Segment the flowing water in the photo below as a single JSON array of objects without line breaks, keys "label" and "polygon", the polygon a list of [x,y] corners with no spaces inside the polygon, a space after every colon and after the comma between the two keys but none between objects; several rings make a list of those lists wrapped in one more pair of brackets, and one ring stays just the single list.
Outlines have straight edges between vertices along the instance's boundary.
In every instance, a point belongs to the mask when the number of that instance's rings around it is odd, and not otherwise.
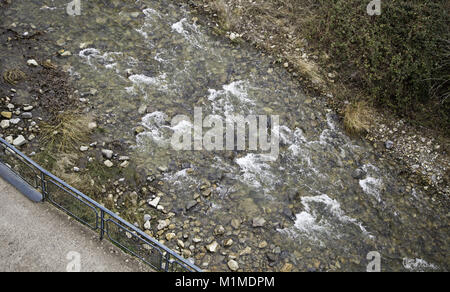
[{"label": "flowing water", "polygon": [[[186,234],[186,243],[192,246],[192,258],[200,267],[215,270],[227,270],[226,263],[230,255],[236,256],[243,270],[278,270],[287,262],[293,263],[294,270],[340,270],[365,271],[368,263],[367,255],[371,250],[381,253],[382,270],[448,270],[448,206],[424,194],[421,187],[408,185],[399,175],[395,163],[380,158],[371,146],[344,135],[333,113],[318,99],[305,95],[300,84],[270,58],[245,45],[237,45],[217,36],[197,22],[187,7],[181,7],[168,0],[144,1],[81,1],[81,16],[69,16],[66,12],[67,1],[31,1],[14,1],[4,13],[3,25],[31,23],[39,29],[45,30],[58,46],[48,48],[49,53],[63,47],[74,54],[60,62],[71,66],[70,72],[80,93],[95,88],[98,94],[91,99],[93,111],[98,117],[107,137],[127,144],[133,160],[148,176],[153,175],[160,181],[159,188],[165,193],[160,204],[177,215],[172,219],[181,233]],[[216,114],[221,116],[233,114],[280,115],[280,155],[276,161],[266,161],[263,154],[253,151],[175,151],[169,146],[174,127],[169,122],[175,115],[182,114],[193,118],[195,107],[202,107],[203,115]],[[231,237],[235,243],[230,247],[221,247],[217,253],[206,253],[201,247],[215,239],[220,243]],[[201,203],[188,211],[184,210],[186,202],[193,200],[194,193],[205,194],[200,196]],[[251,221],[258,216],[267,220],[263,228],[254,228]],[[360,179],[353,178],[352,174],[359,167],[368,174]],[[213,235],[218,224],[225,227],[225,235]],[[204,237],[200,245],[191,241],[194,236]],[[144,131],[135,136],[135,128],[142,126]],[[189,128],[190,123],[176,125]],[[241,224],[230,226],[232,220]],[[168,169],[159,174],[160,167]],[[148,107],[145,112],[138,109]]]}]

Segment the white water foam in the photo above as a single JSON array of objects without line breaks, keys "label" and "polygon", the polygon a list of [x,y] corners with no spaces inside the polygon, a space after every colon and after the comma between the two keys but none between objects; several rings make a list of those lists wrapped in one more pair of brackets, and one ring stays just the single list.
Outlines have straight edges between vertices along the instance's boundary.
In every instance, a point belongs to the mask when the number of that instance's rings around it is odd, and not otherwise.
[{"label": "white water foam", "polygon": [[239,114],[246,115],[252,112],[252,107],[256,105],[253,100],[248,97],[248,90],[250,86],[248,81],[236,81],[229,84],[223,85],[222,90],[209,89],[209,94],[208,99],[211,103],[212,109],[213,114],[225,115],[226,116],[231,116],[235,114]]},{"label": "white water foam", "polygon": [[143,116],[141,124],[147,131],[140,133],[136,136],[136,142],[138,147],[145,145],[145,141],[149,139],[156,143],[160,147],[168,148],[171,142],[171,138],[174,132],[182,134],[186,132],[191,132],[193,125],[190,121],[184,120],[181,121],[175,125],[171,126],[166,124],[167,116],[164,112],[156,111]]},{"label": "white water foam", "polygon": [[135,94],[136,92],[135,88],[137,87],[147,100],[148,96],[147,87],[153,87],[159,90],[163,91],[167,91],[168,89],[167,75],[164,73],[155,77],[151,77],[141,74],[137,74],[129,76],[128,78],[134,85],[126,88],[126,91],[131,94]]},{"label": "white water foam", "polygon": [[242,176],[242,180],[247,183],[247,184],[256,188],[260,188],[262,186],[261,183],[262,181],[267,187],[264,188],[264,192],[269,190],[269,188],[273,190],[274,184],[276,181],[276,177],[271,170],[271,166],[266,162],[269,156],[262,154],[258,154],[250,153],[243,157],[235,159],[235,161],[239,166],[241,170]]},{"label": "white water foam", "polygon": [[184,18],[179,21],[171,25],[171,29],[176,32],[184,36],[185,39],[192,45],[198,48],[204,48],[201,44],[202,39],[202,35],[197,26],[194,24],[188,22],[187,18]]},{"label": "white water foam", "polygon": [[[323,245],[321,238],[340,237],[339,230],[339,226],[336,225],[336,222],[343,224],[353,224],[358,226],[364,236],[373,237],[359,221],[346,215],[342,209],[339,202],[331,198],[325,194],[320,195],[300,198],[305,210],[296,215],[294,226],[283,229],[278,229],[278,231],[286,234],[293,238],[297,239],[301,236],[306,236],[310,239],[319,242]],[[319,207],[326,212],[326,216],[320,216],[314,207],[315,206]]]},{"label": "white water foam", "polygon": [[362,188],[363,192],[374,197],[380,204],[382,201],[381,193],[383,188],[383,181],[381,178],[377,178],[379,170],[378,169],[378,168],[370,164],[365,164],[362,168],[367,174],[366,178],[360,180],[359,183],[360,187]]}]

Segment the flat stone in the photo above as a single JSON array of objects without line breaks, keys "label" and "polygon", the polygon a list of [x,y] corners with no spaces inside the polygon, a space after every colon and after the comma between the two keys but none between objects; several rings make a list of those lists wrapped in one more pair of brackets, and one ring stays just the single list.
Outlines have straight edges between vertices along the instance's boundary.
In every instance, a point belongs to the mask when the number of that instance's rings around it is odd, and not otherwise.
[{"label": "flat stone", "polygon": [[186,210],[189,210],[196,206],[198,202],[195,200],[191,200],[187,202],[186,205]]},{"label": "flat stone", "polygon": [[266,222],[267,221],[263,218],[259,217],[252,219],[252,225],[254,228],[263,227]]},{"label": "flat stone", "polygon": [[33,116],[32,113],[29,112],[25,112],[21,114],[21,117],[24,119],[32,119]]},{"label": "flat stone", "polygon": [[13,145],[16,146],[21,146],[27,143],[27,140],[21,135],[20,135],[15,139],[13,141]]},{"label": "flat stone", "polygon": [[170,241],[176,237],[176,234],[174,233],[167,233],[165,237],[167,241]]},{"label": "flat stone", "polygon": [[85,152],[89,150],[89,147],[85,146],[81,146],[80,149],[81,152]]},{"label": "flat stone", "polygon": [[11,119],[12,117],[12,113],[10,112],[1,112],[1,114],[0,112],[1,116],[7,119]]}]

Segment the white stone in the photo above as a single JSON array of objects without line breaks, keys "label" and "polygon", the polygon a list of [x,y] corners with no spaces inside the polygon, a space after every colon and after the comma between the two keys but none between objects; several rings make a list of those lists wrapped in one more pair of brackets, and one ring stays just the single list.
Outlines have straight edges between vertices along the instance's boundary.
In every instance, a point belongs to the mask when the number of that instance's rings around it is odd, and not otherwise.
[{"label": "white stone", "polygon": [[113,151],[111,150],[106,149],[102,149],[102,152],[103,156],[107,158],[107,159],[111,159],[113,155]]},{"label": "white stone", "polygon": [[231,271],[236,271],[240,268],[239,267],[238,263],[234,260],[230,260],[228,263],[228,267],[229,267]]},{"label": "white stone", "polygon": [[32,59],[31,59],[27,61],[27,65],[30,66],[38,67],[39,65],[36,60]]},{"label": "white stone", "polygon": [[93,129],[97,128],[97,123],[93,122],[89,123],[88,126],[89,130],[93,130]]},{"label": "white stone", "polygon": [[81,146],[80,149],[81,152],[85,152],[89,150],[89,147],[85,146]]},{"label": "white stone", "polygon": [[107,161],[104,161],[104,165],[108,167],[109,168],[113,167],[114,164],[109,160],[105,160]]},{"label": "white stone", "polygon": [[146,230],[150,230],[151,229],[151,225],[150,221],[146,221],[144,225],[144,227]]},{"label": "white stone", "polygon": [[10,121],[8,120],[2,120],[0,123],[0,127],[3,129],[5,129],[9,127],[10,125]]},{"label": "white stone", "polygon": [[219,247],[219,244],[215,241],[214,242],[206,246],[207,250],[212,253],[218,252],[217,251]]},{"label": "white stone", "polygon": [[14,138],[13,145],[16,146],[21,146],[25,144],[27,142],[25,138],[21,135],[19,135],[15,140]]},{"label": "white stone", "polygon": [[156,208],[157,208],[158,205],[161,199],[160,197],[156,197],[155,199],[151,200],[148,201],[148,204],[153,207]]}]

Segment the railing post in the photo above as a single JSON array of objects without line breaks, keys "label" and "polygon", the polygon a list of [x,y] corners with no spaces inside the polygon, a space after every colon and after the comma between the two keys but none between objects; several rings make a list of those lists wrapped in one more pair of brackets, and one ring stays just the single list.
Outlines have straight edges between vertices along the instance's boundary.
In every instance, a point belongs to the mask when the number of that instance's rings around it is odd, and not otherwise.
[{"label": "railing post", "polygon": [[103,210],[99,210],[101,211],[100,214],[100,240],[103,240],[105,231],[104,228],[105,230],[104,217],[105,217],[104,212]]},{"label": "railing post", "polygon": [[47,196],[47,192],[45,180],[45,176],[44,173],[41,172],[41,189],[43,197],[43,201],[45,201]]}]

